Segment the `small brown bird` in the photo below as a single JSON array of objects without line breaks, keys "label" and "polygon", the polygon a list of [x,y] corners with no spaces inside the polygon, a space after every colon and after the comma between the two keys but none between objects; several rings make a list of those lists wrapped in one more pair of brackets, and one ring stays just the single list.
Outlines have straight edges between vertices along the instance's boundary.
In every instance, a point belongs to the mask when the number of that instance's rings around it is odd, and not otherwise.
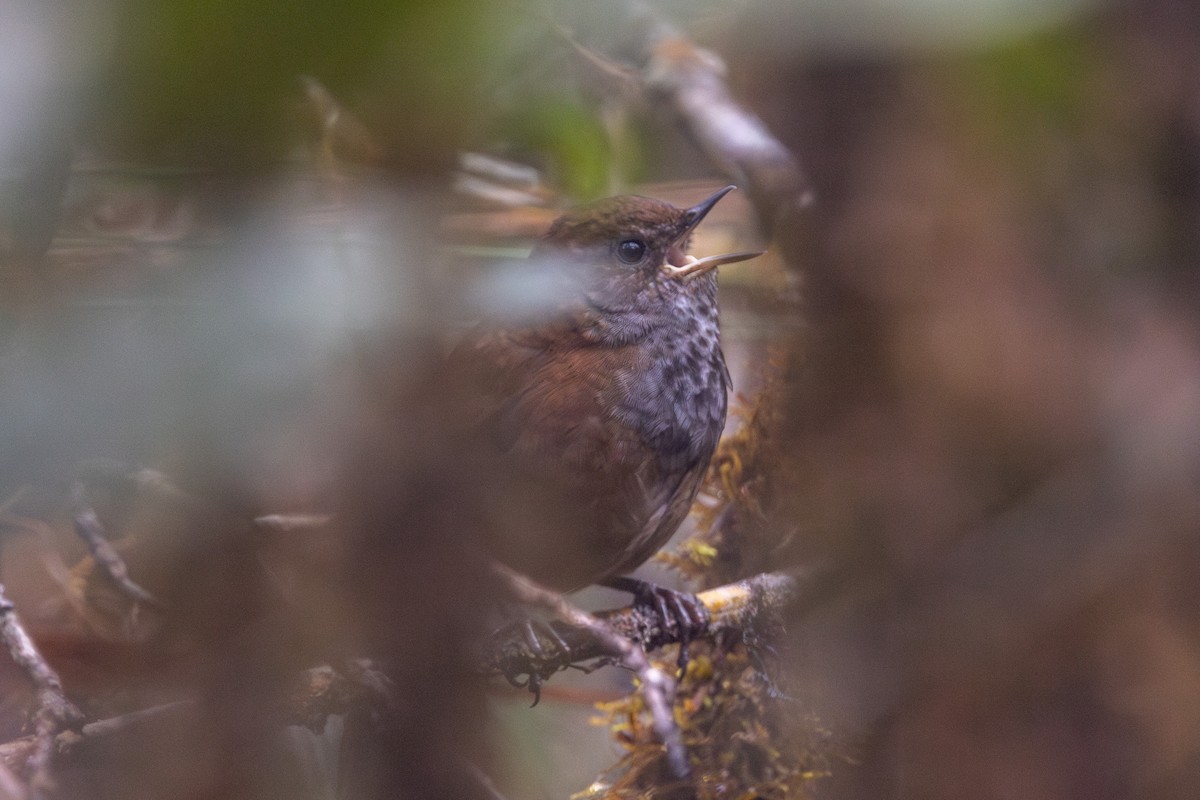
[{"label": "small brown bird", "polygon": [[[456,357],[470,363],[480,406],[473,412],[503,456],[494,466],[504,486],[495,499],[504,517],[494,549],[501,560],[545,584],[567,592],[596,582],[644,594],[648,586],[622,578],[661,548],[686,517],[725,423],[730,379],[720,345],[716,266],[753,258],[761,253],[733,253],[698,259],[686,254],[694,229],[722,197],[735,187],[729,186],[686,210],[645,196],[618,196],[570,211],[554,222],[531,256],[571,282],[550,313],[534,323],[488,333],[461,346]],[[513,481],[521,482],[522,491],[512,492]]]}]

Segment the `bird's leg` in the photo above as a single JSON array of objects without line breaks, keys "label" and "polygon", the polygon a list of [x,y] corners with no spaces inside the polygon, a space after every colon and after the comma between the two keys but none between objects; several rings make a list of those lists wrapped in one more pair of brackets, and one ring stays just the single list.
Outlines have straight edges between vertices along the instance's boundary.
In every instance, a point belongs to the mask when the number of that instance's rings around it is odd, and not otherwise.
[{"label": "bird's leg", "polygon": [[530,650],[540,659],[544,659],[548,656],[542,643],[544,638],[549,640],[557,650],[557,655],[564,655],[570,652],[570,647],[554,627],[549,622],[527,618],[518,623],[522,628],[523,637]]},{"label": "bird's leg", "polygon": [[[499,672],[511,685],[527,689],[535,697],[531,706],[536,706],[540,700],[540,689],[546,677],[563,667],[555,662],[568,658],[571,651],[570,647],[553,625],[545,621],[526,617],[511,622],[494,631],[491,638],[495,642],[518,640],[524,645],[525,651],[516,662],[509,664]],[[547,643],[552,646],[548,653]],[[528,678],[522,679],[522,674]]]},{"label": "bird's leg", "polygon": [[602,580],[599,585],[633,594],[635,605],[651,608],[662,620],[664,625],[674,625],[679,643],[679,655],[677,663],[681,674],[685,672],[688,661],[688,647],[690,642],[705,632],[711,617],[707,607],[692,593],[675,591],[639,579],[628,577],[615,577]]}]

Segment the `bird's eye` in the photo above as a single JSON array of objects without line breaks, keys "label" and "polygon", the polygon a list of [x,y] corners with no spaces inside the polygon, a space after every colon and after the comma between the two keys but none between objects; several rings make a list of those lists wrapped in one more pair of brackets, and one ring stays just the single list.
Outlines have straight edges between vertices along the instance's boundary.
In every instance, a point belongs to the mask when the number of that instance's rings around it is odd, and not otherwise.
[{"label": "bird's eye", "polygon": [[617,246],[617,254],[619,259],[626,264],[635,264],[641,261],[645,256],[647,249],[646,245],[643,241],[633,238],[621,240]]}]

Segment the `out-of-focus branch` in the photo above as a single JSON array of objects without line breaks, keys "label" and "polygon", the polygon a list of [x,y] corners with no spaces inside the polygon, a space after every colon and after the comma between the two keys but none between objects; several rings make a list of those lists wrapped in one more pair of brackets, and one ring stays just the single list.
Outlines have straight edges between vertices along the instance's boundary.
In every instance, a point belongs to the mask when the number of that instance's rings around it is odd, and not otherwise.
[{"label": "out-of-focus branch", "polygon": [[31,790],[36,795],[50,786],[49,767],[56,735],[67,728],[77,726],[84,716],[66,696],[59,676],[39,652],[20,620],[12,603],[7,599],[3,585],[0,585],[0,636],[12,658],[34,685],[37,702],[37,708],[33,716],[35,732],[30,738],[31,746],[22,765],[28,772]]},{"label": "out-of-focus branch", "polygon": [[607,622],[568,603],[561,594],[541,587],[522,575],[498,563],[493,569],[508,585],[520,601],[546,609],[574,628],[587,632],[598,642],[604,653],[615,656],[635,673],[642,683],[646,705],[651,715],[655,731],[666,750],[672,772],[679,778],[686,778],[690,773],[686,751],[672,709],[675,687],[673,678],[651,663],[641,645],[635,640],[622,634]]},{"label": "out-of-focus branch", "polygon": [[538,171],[528,166],[504,160],[481,153],[466,152],[459,155],[459,169],[454,178],[454,190],[487,204],[507,208],[515,208],[529,206],[544,206],[556,200],[554,193],[543,186]]},{"label": "out-of-focus branch", "polygon": [[[63,731],[50,738],[51,746],[60,756],[69,755],[75,746],[83,742],[113,735],[145,722],[194,706],[194,701],[184,700],[157,706],[86,724],[77,731]],[[0,744],[0,767],[13,771],[18,770],[27,762],[38,747],[38,738],[36,734]]]},{"label": "out-of-focus branch", "polygon": [[768,234],[813,200],[813,192],[795,156],[770,133],[762,121],[736,101],[725,84],[725,66],[717,55],[696,45],[644,3],[633,1],[626,4],[624,34],[630,40],[625,43],[637,57],[642,90],[655,104],[665,106],[709,158],[749,193]]},{"label": "out-of-focus branch", "polygon": [[326,528],[333,520],[332,515],[324,514],[273,514],[257,517],[252,521],[259,529],[274,532],[284,533],[302,531],[316,531]]},{"label": "out-of-focus branch", "polygon": [[467,237],[490,243],[507,239],[533,239],[544,233],[559,212],[555,208],[559,199],[554,192],[543,184],[539,173],[533,168],[484,154],[467,152],[459,156],[459,170],[454,177],[453,191],[470,199],[483,209],[449,214],[443,217],[442,224],[444,231],[459,239]]},{"label": "out-of-focus branch", "polygon": [[71,500],[75,532],[87,545],[96,563],[123,594],[136,602],[151,608],[160,608],[160,604],[151,594],[131,579],[125,562],[108,540],[102,524],[87,497],[87,491],[82,481],[75,481],[71,491]]},{"label": "out-of-focus branch", "polygon": [[[380,676],[370,663],[360,662],[341,671],[327,665],[305,670],[291,691],[283,711],[286,722],[321,732],[330,715],[345,714],[355,703],[378,701]],[[0,744],[0,800],[5,796],[4,770],[11,774],[27,771],[36,753],[48,743],[49,750],[61,756],[69,755],[75,746],[85,741],[111,736],[141,724],[195,707],[195,700],[180,700],[85,724],[77,730],[57,730],[45,738],[40,732]]]},{"label": "out-of-focus branch", "polygon": [[[507,642],[488,661],[488,669],[498,671],[520,664],[549,674],[575,662],[614,656],[640,676],[657,735],[667,748],[673,767],[681,777],[688,775],[688,760],[672,711],[673,678],[650,663],[645,650],[678,641],[670,622],[639,606],[591,615],[572,606],[561,595],[538,586],[504,567],[496,567],[521,600],[547,609],[570,627],[560,629],[569,649],[532,660],[519,641]],[[50,754],[66,754],[81,741],[114,734],[140,722],[187,707],[191,701],[181,701],[84,725],[77,731],[64,729],[79,722],[80,714],[66,699],[57,676],[41,657],[16,618],[0,587],[0,631],[14,657],[38,688],[39,704],[37,731],[32,735],[0,745],[0,768],[19,774],[26,771],[45,785]],[[809,594],[822,583],[820,572],[807,575],[764,574],[744,581],[709,590],[698,596],[712,616],[704,635],[715,636],[724,632],[744,636],[803,594]],[[381,677],[368,662],[358,662],[338,669],[325,665],[306,671],[291,694],[284,716],[292,723],[320,731],[330,715],[346,713],[356,703],[386,702],[387,691],[378,687]]]},{"label": "out-of-focus branch", "polygon": [[381,150],[367,126],[343,107],[332,93],[318,79],[304,75],[300,80],[305,100],[305,109],[318,127],[321,166],[331,170],[340,158],[355,163],[372,164],[380,158]]}]

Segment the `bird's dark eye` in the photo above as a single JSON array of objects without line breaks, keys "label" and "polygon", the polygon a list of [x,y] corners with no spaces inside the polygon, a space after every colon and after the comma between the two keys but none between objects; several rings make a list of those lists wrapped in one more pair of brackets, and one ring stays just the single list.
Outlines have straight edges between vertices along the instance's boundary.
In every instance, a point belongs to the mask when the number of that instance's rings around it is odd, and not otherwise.
[{"label": "bird's dark eye", "polygon": [[621,240],[617,246],[617,254],[619,259],[623,262],[629,264],[635,264],[641,261],[645,256],[647,248],[645,243],[639,239],[632,238]]}]

